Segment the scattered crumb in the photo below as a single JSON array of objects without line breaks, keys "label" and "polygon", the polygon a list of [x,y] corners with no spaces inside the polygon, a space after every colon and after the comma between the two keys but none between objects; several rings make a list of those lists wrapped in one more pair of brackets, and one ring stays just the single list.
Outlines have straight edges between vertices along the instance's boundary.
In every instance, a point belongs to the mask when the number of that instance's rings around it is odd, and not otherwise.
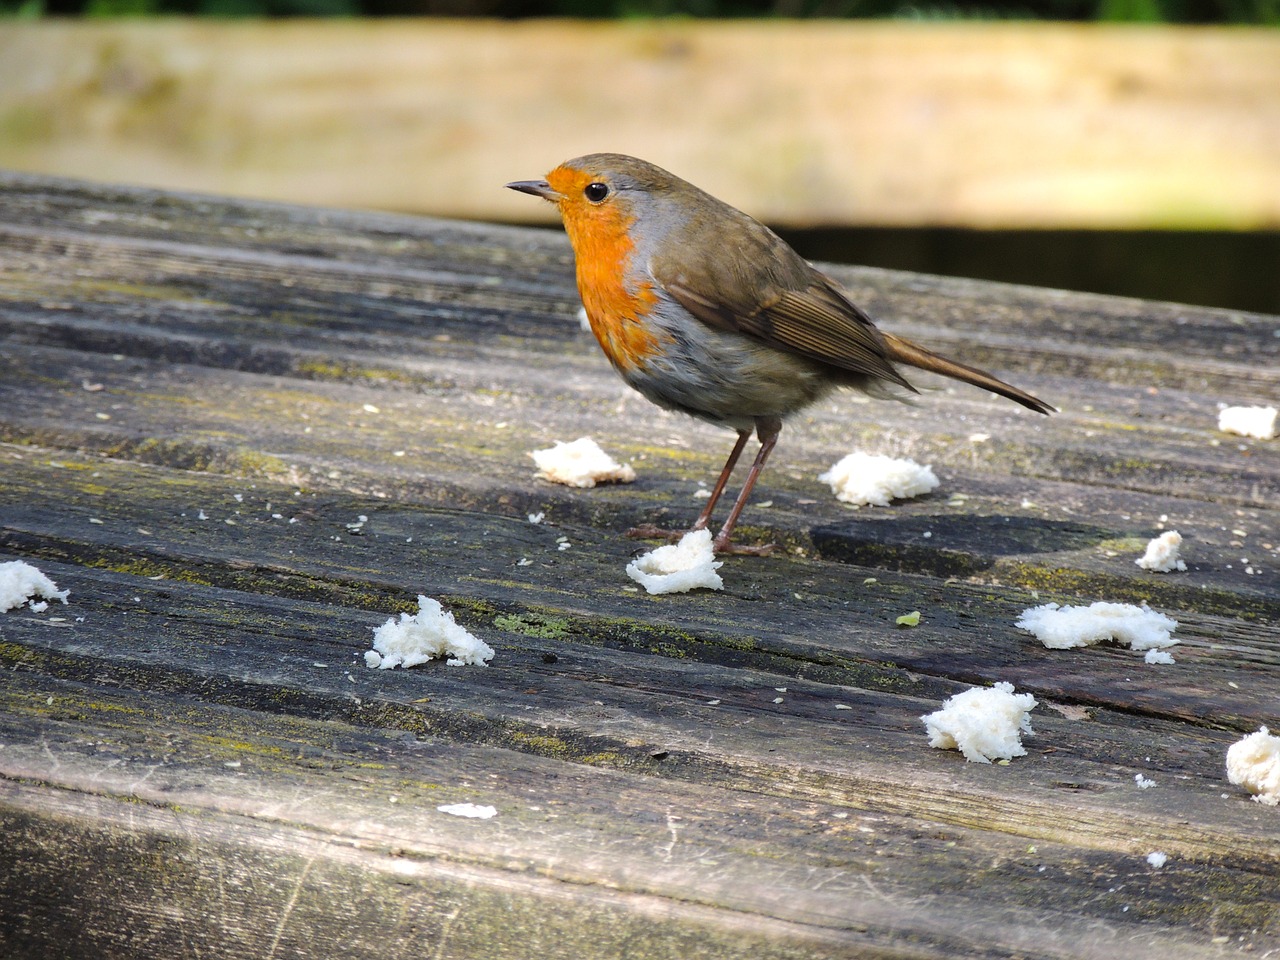
[{"label": "scattered crumb", "polygon": [[949,698],[940,710],[922,717],[930,738],[930,746],[939,749],[958,749],[968,761],[990,763],[993,759],[1006,760],[1027,754],[1021,742],[1021,733],[1033,734],[1028,712],[1036,706],[1036,699],[1030,694],[1015,694],[1012,683],[1000,682],[989,688],[972,688]]},{"label": "scattered crumb", "polygon": [[541,512],[534,513],[529,513],[527,517],[529,524],[541,524],[545,518],[545,512]]},{"label": "scattered crumb", "polygon": [[1045,705],[1054,710],[1066,718],[1073,721],[1088,721],[1092,719],[1092,715],[1089,708],[1073,704],[1059,704],[1050,702]]},{"label": "scattered crumb", "polygon": [[846,456],[818,477],[819,481],[828,483],[839,501],[859,505],[888,506],[891,499],[904,499],[928,493],[939,485],[939,480],[929,466],[921,466],[909,459],[896,459],[886,456],[855,452]]},{"label": "scattered crumb", "polygon": [[1152,610],[1145,603],[1141,607],[1121,603],[1097,602],[1087,606],[1060,606],[1053,602],[1025,610],[1015,625],[1032,633],[1049,649],[1066,649],[1091,645],[1109,639],[1128,644],[1132,649],[1140,651],[1171,646],[1180,642],[1169,636],[1178,626],[1177,621]]},{"label": "scattered crumb", "polygon": [[919,625],[921,618],[920,611],[916,610],[906,614],[897,617],[895,623],[899,626],[913,627]]},{"label": "scattered crumb", "polygon": [[1146,859],[1149,865],[1156,869],[1162,868],[1166,863],[1168,858],[1165,853],[1156,851],[1149,854]]},{"label": "scattered crumb", "polygon": [[1277,408],[1272,406],[1263,407],[1257,406],[1229,406],[1220,410],[1219,415],[1218,429],[1223,432],[1263,439],[1273,439],[1276,435]]},{"label": "scattered crumb", "polygon": [[439,656],[448,656],[447,665],[485,665],[494,655],[495,651],[455,622],[452,614],[444,610],[437,600],[419,595],[419,612],[415,615],[401,613],[399,621],[393,618],[374,630],[373,649],[365,653],[366,665],[371,668],[389,669],[397,666],[412,667]]},{"label": "scattered crumb", "polygon": [[678,543],[660,547],[633,560],[626,568],[627,574],[652,594],[684,592],[697,588],[720,590],[724,584],[716,570],[723,565],[721,561],[715,561],[710,530],[703,529],[686,533]]},{"label": "scattered crumb", "polygon": [[478,805],[471,803],[458,803],[460,804],[439,805],[436,809],[440,812],[454,816],[468,818],[489,819],[497,815],[497,811],[495,807],[487,805]]},{"label": "scattered crumb", "polygon": [[1153,648],[1148,650],[1144,658],[1145,663],[1152,665],[1171,665],[1177,662],[1166,650]]},{"label": "scattered crumb", "polygon": [[[34,597],[40,597],[47,601],[57,599],[66,605],[69,590],[58,591],[56,584],[34,566],[23,561],[0,562],[0,613],[23,605]],[[31,603],[31,609],[36,612],[41,612],[48,607],[46,602],[42,607],[37,600]]]},{"label": "scattered crumb", "polygon": [[1169,531],[1148,542],[1144,556],[1135,560],[1137,566],[1155,572],[1187,571],[1186,563],[1179,557],[1183,537],[1176,531]]},{"label": "scattered crumb", "polygon": [[1270,734],[1267,726],[1262,726],[1259,730],[1234,743],[1227,751],[1226,764],[1228,778],[1231,783],[1242,787],[1254,796],[1254,800],[1270,806],[1280,805],[1280,738]]},{"label": "scattered crumb", "polygon": [[534,451],[530,454],[539,469],[538,476],[549,481],[582,488],[594,487],[597,483],[608,482],[628,483],[635,480],[636,474],[631,466],[619,464],[608,455],[590,437],[583,437],[570,443],[556,442],[556,447]]},{"label": "scattered crumb", "polygon": [[1157,786],[1154,780],[1144,777],[1141,773],[1135,775],[1134,779],[1138,788],[1144,790]]}]

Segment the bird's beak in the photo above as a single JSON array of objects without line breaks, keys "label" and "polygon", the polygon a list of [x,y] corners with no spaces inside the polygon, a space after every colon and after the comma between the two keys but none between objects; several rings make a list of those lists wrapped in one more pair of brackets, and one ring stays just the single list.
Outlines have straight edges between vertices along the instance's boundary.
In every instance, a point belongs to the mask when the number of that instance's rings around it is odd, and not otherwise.
[{"label": "bird's beak", "polygon": [[530,180],[528,181],[518,181],[507,183],[506,188],[534,195],[553,202],[558,201],[562,196],[545,180]]}]

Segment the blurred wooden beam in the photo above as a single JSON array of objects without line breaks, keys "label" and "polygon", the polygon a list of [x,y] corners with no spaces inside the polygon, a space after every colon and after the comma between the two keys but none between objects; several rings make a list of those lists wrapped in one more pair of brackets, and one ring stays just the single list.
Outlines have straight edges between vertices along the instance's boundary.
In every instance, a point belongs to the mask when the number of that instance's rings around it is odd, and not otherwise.
[{"label": "blurred wooden beam", "polygon": [[550,219],[552,210],[500,189],[504,181],[540,175],[560,160],[592,150],[628,151],[658,162],[764,219],[781,224],[839,224],[1274,229],[1280,227],[1280,33],[1275,30],[1099,27],[1071,25],[806,22],[515,22],[421,20],[290,22],[135,21],[6,23],[0,34],[0,167],[347,207],[385,208],[482,219]]}]

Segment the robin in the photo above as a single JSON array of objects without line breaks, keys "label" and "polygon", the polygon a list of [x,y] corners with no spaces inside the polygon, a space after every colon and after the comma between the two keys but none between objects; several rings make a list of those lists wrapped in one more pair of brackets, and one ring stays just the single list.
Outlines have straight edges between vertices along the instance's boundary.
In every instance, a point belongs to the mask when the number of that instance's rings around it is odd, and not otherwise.
[{"label": "robin", "polygon": [[[737,431],[738,439],[693,529],[704,529],[754,429],[761,445],[740,492],[712,545],[717,552],[763,553],[769,548],[734,548],[733,529],[778,438],[784,419],[843,386],[884,397],[915,390],[894,364],[931,371],[984,388],[1044,414],[1055,408],[983,371],[942,357],[906,339],[881,331],[832,279],[817,270],[765,225],[661,168],[631,156],[601,152],[563,162],[542,180],[511,182],[505,186],[556,203],[575,253],[578,289],[592,330],[608,359],[626,382],[652,402]],[[675,536],[670,532],[646,525],[628,532],[636,536]]]}]

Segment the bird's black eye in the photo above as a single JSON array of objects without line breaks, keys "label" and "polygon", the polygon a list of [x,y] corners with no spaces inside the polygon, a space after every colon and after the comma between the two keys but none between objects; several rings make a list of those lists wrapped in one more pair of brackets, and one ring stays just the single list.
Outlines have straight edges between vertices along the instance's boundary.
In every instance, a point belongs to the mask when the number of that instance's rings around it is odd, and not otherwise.
[{"label": "bird's black eye", "polygon": [[608,195],[610,191],[608,186],[601,182],[592,182],[585,187],[584,194],[587,200],[593,203],[598,203],[604,200]]}]

